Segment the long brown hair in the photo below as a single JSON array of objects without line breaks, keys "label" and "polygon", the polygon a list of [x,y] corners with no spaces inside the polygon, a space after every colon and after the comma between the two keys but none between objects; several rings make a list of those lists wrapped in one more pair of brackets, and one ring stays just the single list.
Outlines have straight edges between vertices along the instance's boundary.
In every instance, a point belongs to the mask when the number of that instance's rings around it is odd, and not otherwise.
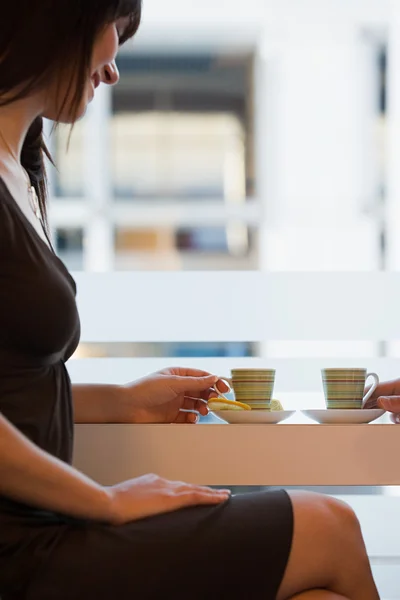
[{"label": "long brown hair", "polygon": [[[84,92],[91,63],[93,48],[97,36],[106,25],[124,17],[128,17],[128,25],[120,39],[121,45],[134,35],[139,27],[141,19],[142,0],[13,0],[2,6],[0,24],[0,107],[26,97],[46,87],[59,73],[71,72],[70,89],[75,90],[72,100],[72,116],[76,116]],[[39,117],[32,123],[24,142],[21,156],[22,166],[27,170],[38,196],[43,221],[47,226],[45,155],[51,160],[43,138],[43,119]],[[67,101],[66,97],[59,110],[61,115]]]}]

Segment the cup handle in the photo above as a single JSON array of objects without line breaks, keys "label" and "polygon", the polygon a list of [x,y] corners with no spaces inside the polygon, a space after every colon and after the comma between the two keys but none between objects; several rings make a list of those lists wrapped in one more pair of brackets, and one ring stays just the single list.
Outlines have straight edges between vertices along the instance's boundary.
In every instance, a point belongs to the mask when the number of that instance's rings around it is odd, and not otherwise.
[{"label": "cup handle", "polygon": [[379,378],[377,374],[375,373],[368,373],[366,376],[366,382],[369,377],[371,377],[374,379],[374,383],[372,385],[370,389],[364,397],[363,400],[362,407],[363,409],[366,403],[375,391],[379,384]]}]

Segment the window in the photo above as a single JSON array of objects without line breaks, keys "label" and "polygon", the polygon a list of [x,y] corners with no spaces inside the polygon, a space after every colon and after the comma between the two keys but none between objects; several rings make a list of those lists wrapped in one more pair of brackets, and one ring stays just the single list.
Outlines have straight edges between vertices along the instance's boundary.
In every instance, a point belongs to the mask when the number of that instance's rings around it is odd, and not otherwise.
[{"label": "window", "polygon": [[76,228],[61,228],[56,230],[55,242],[58,254],[65,263],[69,270],[74,271],[83,270],[84,263],[83,262],[83,230]]}]

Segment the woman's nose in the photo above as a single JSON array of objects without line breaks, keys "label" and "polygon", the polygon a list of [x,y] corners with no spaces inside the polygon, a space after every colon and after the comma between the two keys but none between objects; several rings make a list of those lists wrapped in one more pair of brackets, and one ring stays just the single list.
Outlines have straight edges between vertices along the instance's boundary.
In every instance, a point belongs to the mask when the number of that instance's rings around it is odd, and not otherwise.
[{"label": "woman's nose", "polygon": [[107,84],[108,85],[114,85],[118,83],[119,79],[120,78],[118,69],[115,60],[111,62],[113,63],[109,63],[103,67],[102,79],[103,83]]}]

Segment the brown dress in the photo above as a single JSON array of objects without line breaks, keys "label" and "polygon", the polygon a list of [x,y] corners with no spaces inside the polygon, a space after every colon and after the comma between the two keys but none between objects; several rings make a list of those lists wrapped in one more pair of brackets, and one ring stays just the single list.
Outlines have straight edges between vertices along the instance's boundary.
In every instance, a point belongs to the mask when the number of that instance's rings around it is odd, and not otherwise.
[{"label": "brown dress", "polygon": [[[0,496],[0,594],[2,600],[120,600],[169,598],[195,600],[215,599],[274,600],[285,570],[291,546],[293,527],[292,506],[288,495],[283,491],[236,496],[220,507],[196,507],[138,521],[119,527],[73,518],[25,505]],[[75,299],[76,290],[74,281],[63,264],[42,240],[11,196],[4,183],[0,178],[0,412],[26,436],[41,448],[64,461],[71,463],[73,446],[73,414],[70,382],[65,364],[78,345],[80,328]]]}]

